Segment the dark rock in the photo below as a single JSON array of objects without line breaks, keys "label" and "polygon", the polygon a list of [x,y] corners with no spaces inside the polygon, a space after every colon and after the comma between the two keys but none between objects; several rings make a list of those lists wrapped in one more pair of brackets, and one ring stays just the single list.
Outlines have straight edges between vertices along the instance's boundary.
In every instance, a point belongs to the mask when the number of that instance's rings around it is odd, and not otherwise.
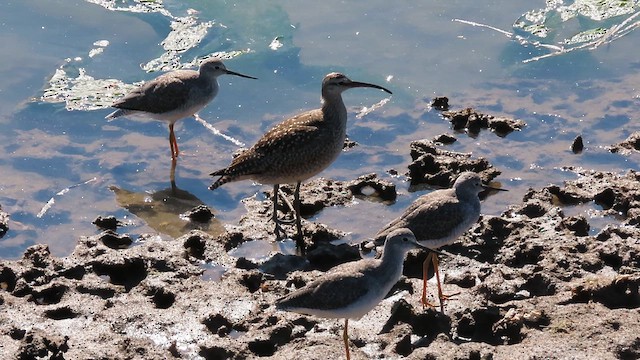
[{"label": "dark rock", "polygon": [[229,359],[233,358],[235,354],[233,350],[225,347],[216,345],[217,346],[206,347],[208,346],[201,346],[198,354],[207,360],[222,360]]},{"label": "dark rock", "polygon": [[44,315],[49,318],[55,320],[72,319],[79,315],[78,313],[73,310],[68,306],[64,306],[56,308],[45,310]]},{"label": "dark rock", "polygon": [[573,216],[562,219],[562,225],[569,230],[573,232],[575,236],[583,237],[589,235],[590,226],[586,218],[580,215],[581,216]]},{"label": "dark rock", "polygon": [[412,353],[413,348],[411,342],[411,335],[409,334],[405,334],[396,344],[394,348],[394,352],[402,356],[407,356]]},{"label": "dark rock", "polygon": [[210,221],[215,216],[209,207],[203,204],[197,206],[183,214],[184,216],[188,218],[192,221],[200,223],[206,223]]},{"label": "dark rock", "polygon": [[220,314],[211,314],[201,321],[207,328],[210,331],[215,334],[217,334],[221,337],[227,336],[231,332],[232,328],[232,324],[230,321]]},{"label": "dark rock", "polygon": [[453,143],[457,141],[457,139],[453,136],[449,134],[441,134],[433,139],[434,143],[438,144],[448,145]]},{"label": "dark rock", "polygon": [[103,299],[107,299],[112,297],[116,294],[117,290],[112,285],[108,284],[99,284],[89,283],[87,284],[83,284],[79,285],[76,289],[79,293],[92,295],[100,297]]},{"label": "dark rock", "polygon": [[134,242],[127,234],[120,235],[111,230],[107,230],[99,235],[99,240],[106,246],[113,249],[123,249],[128,247]]},{"label": "dark rock", "polygon": [[7,267],[3,267],[0,273],[0,290],[6,291],[10,293],[14,291],[17,281],[17,276],[15,272],[11,268]]},{"label": "dark rock", "polygon": [[582,136],[577,136],[574,140],[571,146],[571,149],[573,153],[577,154],[582,152],[584,148],[584,146]]},{"label": "dark rock", "polygon": [[437,110],[444,111],[448,110],[449,108],[449,100],[446,96],[442,96],[438,97],[432,98],[431,107]]},{"label": "dark rock", "polygon": [[128,291],[139,284],[143,280],[147,277],[148,274],[144,259],[140,258],[124,258],[120,259],[105,259],[101,261],[97,261],[92,264],[93,270],[97,275],[105,275],[109,276],[109,280],[112,284],[124,286],[126,291]]},{"label": "dark rock", "polygon": [[640,276],[621,275],[612,277],[602,276],[594,276],[584,280],[582,283],[576,285],[572,290],[573,295],[571,299],[568,303],[583,303],[591,301],[598,302],[611,309],[626,308],[632,309],[640,307],[640,294],[639,290],[640,284]]},{"label": "dark rock", "polygon": [[478,112],[472,108],[467,108],[457,111],[446,111],[441,114],[450,121],[454,130],[459,130],[466,129],[471,136],[476,136],[481,129],[491,128],[497,135],[503,137],[516,130],[521,130],[526,124],[521,120],[514,119],[503,117],[496,117]]},{"label": "dark rock", "polygon": [[[392,305],[391,315],[382,328],[381,333],[387,333],[396,325],[400,323],[409,324],[412,329],[412,333],[433,341],[438,334],[443,333],[448,333],[451,329],[450,318],[440,312],[430,308],[419,313],[415,312],[413,307],[404,299],[400,299]],[[429,346],[423,343],[422,346]]]},{"label": "dark rock", "polygon": [[473,159],[471,154],[454,152],[440,149],[432,142],[428,140],[412,141],[410,145],[411,151],[411,156],[413,160],[409,166],[409,175],[412,186],[422,184],[446,188],[451,186],[457,177],[459,173],[466,171],[472,171],[480,174],[484,182],[488,182],[500,174],[486,159],[482,158]]},{"label": "dark rock", "polygon": [[346,262],[358,260],[361,258],[357,247],[346,244],[334,245],[327,242],[323,242],[321,243],[316,243],[315,246],[309,248],[306,257],[312,269],[318,269],[322,271],[325,271],[335,266]]},{"label": "dark rock", "polygon": [[237,247],[241,244],[247,241],[244,236],[241,232],[234,231],[232,232],[225,232],[217,239],[224,244],[224,248],[227,252]]},{"label": "dark rock", "polygon": [[116,230],[118,226],[122,226],[122,223],[113,216],[98,216],[92,223],[102,229],[109,230]]},{"label": "dark rock", "polygon": [[12,328],[9,333],[10,337],[15,340],[19,340],[23,339],[26,333],[26,330],[17,328]]},{"label": "dark rock", "polygon": [[[370,173],[372,174],[363,175],[357,178],[356,180],[347,182],[347,187],[351,192],[354,195],[360,198],[369,199],[374,199],[379,201],[394,202],[397,196],[396,185],[386,180],[378,179],[376,173]],[[367,189],[372,189],[373,193],[365,193]]]},{"label": "dark rock", "polygon": [[540,201],[534,200],[525,203],[520,209],[515,212],[526,216],[530,218],[537,218],[542,216],[546,214],[548,210],[548,205]]},{"label": "dark rock", "polygon": [[155,307],[159,309],[167,309],[171,307],[174,303],[177,296],[172,292],[164,288],[157,286],[152,286],[146,290],[146,295],[151,297],[151,299]]},{"label": "dark rock", "polygon": [[258,271],[254,270],[247,273],[243,273],[240,283],[248,289],[251,294],[259,290],[264,280],[263,274]]},{"label": "dark rock", "polygon": [[69,350],[67,342],[69,338],[65,336],[54,335],[53,333],[38,329],[33,329],[28,331],[21,341],[20,347],[14,357],[19,360],[26,360],[40,358],[45,358],[55,360],[62,360],[65,358],[63,354]]},{"label": "dark rock", "polygon": [[42,305],[46,305],[55,304],[59,303],[69,288],[68,286],[61,284],[54,283],[46,286],[42,288],[32,291],[31,295],[29,300],[37,304]]},{"label": "dark rock", "polygon": [[206,239],[196,233],[192,233],[194,234],[189,234],[183,244],[184,247],[188,256],[192,256],[198,259],[204,259],[205,250],[206,246]]},{"label": "dark rock", "polygon": [[265,273],[272,275],[277,279],[286,279],[288,274],[294,271],[307,269],[308,261],[304,258],[293,255],[286,255],[279,253],[277,253],[261,265],[260,266],[260,270]]},{"label": "dark rock", "polygon": [[30,247],[26,249],[23,255],[23,261],[31,264],[35,267],[40,268],[45,268],[51,265],[54,260],[51,257],[50,251],[48,245],[43,244],[39,244]]},{"label": "dark rock", "polygon": [[503,137],[509,134],[514,131],[518,131],[526,126],[525,122],[521,120],[503,117],[489,117],[488,127],[493,130],[496,135]]},{"label": "dark rock", "polygon": [[8,221],[9,223],[9,214],[6,214],[8,213],[2,211],[2,207],[0,204],[0,239],[8,232],[9,228]]},{"label": "dark rock", "polygon": [[637,132],[632,133],[629,137],[620,143],[612,146],[608,149],[613,153],[621,153],[625,155],[635,152],[640,151],[640,131],[635,131]]},{"label": "dark rock", "polygon": [[616,353],[618,359],[625,360],[632,360],[640,358],[640,337],[636,337],[635,339],[630,341],[626,341],[616,346]]},{"label": "dark rock", "polygon": [[[239,269],[245,270],[249,270],[258,269],[260,266],[254,262],[244,257],[239,257],[236,262],[235,267]],[[279,253],[278,253],[277,255],[283,255]]]}]

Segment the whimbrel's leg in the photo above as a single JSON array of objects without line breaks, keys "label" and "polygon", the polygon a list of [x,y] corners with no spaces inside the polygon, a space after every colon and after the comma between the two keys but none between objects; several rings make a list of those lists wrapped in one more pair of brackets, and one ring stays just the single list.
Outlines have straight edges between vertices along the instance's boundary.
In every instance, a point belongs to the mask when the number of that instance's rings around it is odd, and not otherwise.
[{"label": "whimbrel's leg", "polygon": [[345,318],[345,323],[343,333],[343,339],[345,347],[346,357],[347,360],[350,360],[350,354],[348,336],[348,318]]},{"label": "whimbrel's leg", "polygon": [[303,237],[301,221],[301,217],[300,208],[301,204],[300,199],[300,190],[301,182],[297,182],[294,194],[294,205],[296,216],[296,226],[297,230],[296,245],[300,250],[303,255],[305,252],[305,245]]},{"label": "whimbrel's leg", "polygon": [[178,145],[175,137],[174,130],[174,125],[172,122],[169,126],[170,133],[169,138],[171,151],[172,155],[172,159],[174,159],[178,157],[179,153]]},{"label": "whimbrel's leg", "polygon": [[275,184],[274,183],[272,200],[273,204],[273,211],[272,218],[275,225],[274,232],[277,241],[281,240],[281,235],[280,233],[282,229],[281,228],[279,220],[277,215],[278,207],[278,198],[279,184]]},{"label": "whimbrel's leg", "polygon": [[[284,193],[280,188],[278,192],[279,193],[280,199],[286,204],[288,208],[291,213],[295,213],[295,209]],[[285,224],[290,225],[295,223],[295,217],[292,219],[288,219],[280,218],[279,220],[280,224]]]}]

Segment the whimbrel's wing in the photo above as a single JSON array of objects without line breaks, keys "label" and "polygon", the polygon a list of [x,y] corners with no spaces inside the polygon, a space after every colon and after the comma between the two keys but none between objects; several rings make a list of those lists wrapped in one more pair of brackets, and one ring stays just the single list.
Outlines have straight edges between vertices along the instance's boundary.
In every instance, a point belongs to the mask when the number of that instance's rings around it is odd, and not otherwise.
[{"label": "whimbrel's wing", "polygon": [[278,162],[293,160],[286,158],[290,155],[299,162],[304,162],[304,156],[300,155],[308,151],[307,146],[312,146],[319,142],[313,140],[317,140],[318,136],[327,136],[319,131],[316,125],[319,121],[318,117],[322,115],[319,110],[312,110],[297,115],[282,122],[276,125],[264,134],[252,147],[235,158],[229,167],[224,171],[224,175],[234,176],[251,175],[259,174],[273,166]]}]

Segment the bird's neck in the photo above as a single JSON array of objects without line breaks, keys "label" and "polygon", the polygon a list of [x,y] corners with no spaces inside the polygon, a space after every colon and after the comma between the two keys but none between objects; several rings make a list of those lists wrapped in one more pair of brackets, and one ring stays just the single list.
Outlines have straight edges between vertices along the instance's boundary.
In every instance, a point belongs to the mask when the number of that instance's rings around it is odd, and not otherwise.
[{"label": "bird's neck", "polygon": [[464,191],[461,189],[456,189],[456,196],[459,200],[467,202],[472,202],[472,203],[476,202],[479,204],[480,201],[477,193],[474,192]]},{"label": "bird's neck", "polygon": [[341,127],[345,127],[346,129],[347,113],[346,108],[340,94],[323,94],[322,107],[322,111],[324,115],[324,120],[328,122],[335,123]]},{"label": "bird's neck", "polygon": [[393,247],[385,246],[381,259],[381,268],[385,268],[388,273],[398,277],[402,274],[402,270],[405,256],[406,256],[406,251]]}]

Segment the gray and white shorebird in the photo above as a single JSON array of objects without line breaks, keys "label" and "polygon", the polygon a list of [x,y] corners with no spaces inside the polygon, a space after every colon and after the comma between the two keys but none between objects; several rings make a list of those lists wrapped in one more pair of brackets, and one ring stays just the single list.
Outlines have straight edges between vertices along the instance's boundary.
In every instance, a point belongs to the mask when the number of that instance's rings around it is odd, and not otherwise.
[{"label": "gray and white shorebird", "polygon": [[[452,188],[436,190],[420,197],[411,204],[403,213],[380,230],[374,238],[374,243],[379,246],[389,234],[400,228],[408,228],[414,233],[419,243],[428,248],[435,249],[452,243],[475,224],[479,218],[481,206],[478,194],[486,189],[505,191],[507,190],[484,185],[479,175],[473,172],[462,172],[455,181]],[[436,253],[430,251],[423,264],[423,280],[422,303],[426,306],[434,306],[427,301],[426,293],[427,287],[427,272],[430,262],[432,262],[437,281],[441,312],[444,310],[443,303],[449,296],[443,294],[438,269],[438,258]]]},{"label": "gray and white shorebird", "polygon": [[345,319],[343,334],[346,358],[350,359],[348,336],[348,320],[362,317],[384,299],[402,275],[403,265],[406,255],[411,249],[420,248],[430,250],[418,243],[413,233],[405,228],[393,230],[387,234],[381,259],[369,258],[342,264],[331,269],[324,275],[310,282],[301,288],[290,293],[276,302],[277,309],[326,318]]},{"label": "gray and white shorebird", "polygon": [[277,201],[279,184],[296,184],[294,195],[294,208],[296,215],[297,239],[297,247],[304,252],[304,243],[302,236],[299,193],[301,183],[321,172],[331,164],[342,151],[346,135],[347,113],[341,94],[348,89],[359,87],[369,87],[379,89],[391,94],[389,90],[381,86],[351,80],[341,73],[330,73],[322,80],[322,108],[304,112],[282,121],[268,131],[250,148],[234,158],[228,167],[213,172],[209,175],[220,177],[208,188],[213,190],[229,182],[250,179],[262,184],[273,184],[273,212],[272,217],[275,223],[275,238],[280,241],[280,221],[277,216]]},{"label": "gray and white shorebird", "polygon": [[123,116],[138,118],[161,120],[169,123],[169,137],[172,159],[176,159],[179,153],[179,149],[174,132],[174,125],[178,120],[192,116],[203,108],[217,95],[219,88],[217,78],[221,75],[233,75],[246,78],[257,79],[254,77],[238,73],[227,69],[221,60],[217,58],[210,58],[201,64],[198,71],[192,70],[176,70],[163,74],[135,89],[111,105],[118,109],[105,117],[110,120]]}]

